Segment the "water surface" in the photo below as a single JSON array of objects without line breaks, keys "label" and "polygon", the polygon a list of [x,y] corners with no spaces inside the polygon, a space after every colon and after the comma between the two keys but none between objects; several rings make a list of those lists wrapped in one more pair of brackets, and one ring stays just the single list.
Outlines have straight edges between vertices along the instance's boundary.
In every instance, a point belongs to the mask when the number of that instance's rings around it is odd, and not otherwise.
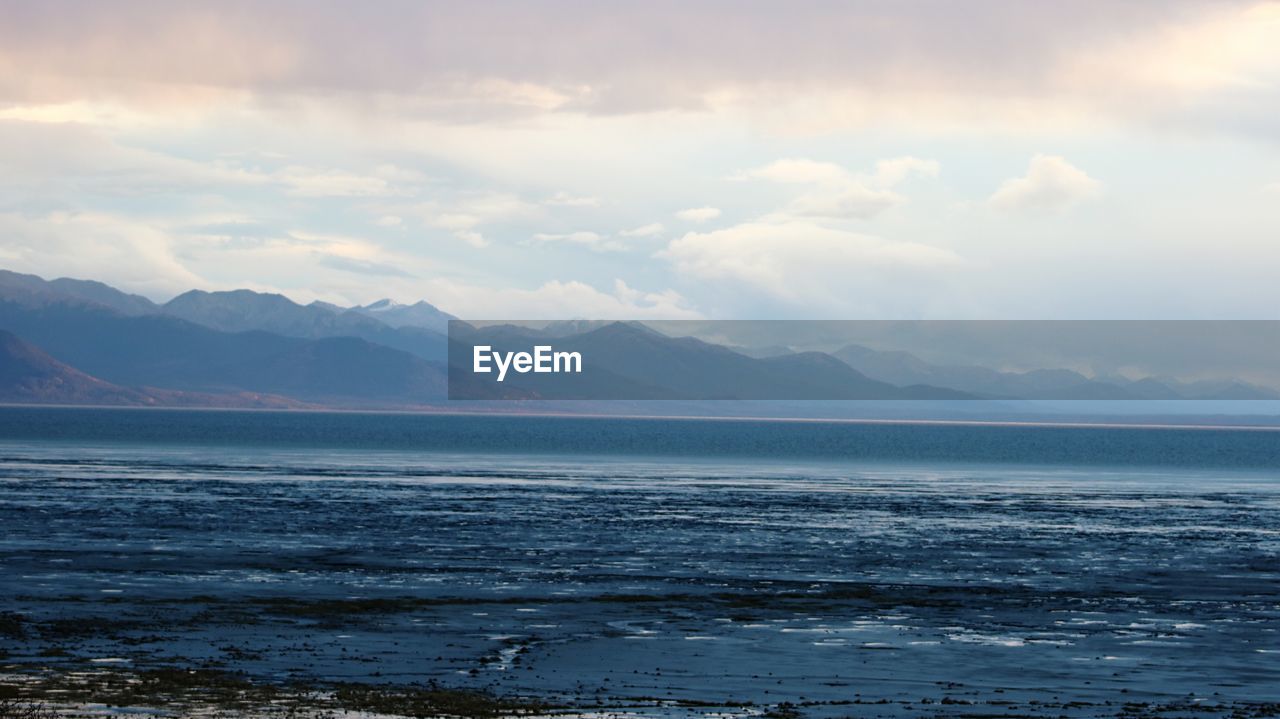
[{"label": "water surface", "polygon": [[1255,431],[895,425],[390,415],[3,409],[0,418],[0,605],[21,628],[0,640],[10,665],[210,666],[262,677],[444,683],[571,700],[661,698],[714,703],[804,701],[807,712],[848,714],[848,702],[873,703],[875,714],[911,714],[944,699],[968,710],[1085,714],[1123,701],[1214,706],[1276,699],[1280,674],[1280,435]]}]

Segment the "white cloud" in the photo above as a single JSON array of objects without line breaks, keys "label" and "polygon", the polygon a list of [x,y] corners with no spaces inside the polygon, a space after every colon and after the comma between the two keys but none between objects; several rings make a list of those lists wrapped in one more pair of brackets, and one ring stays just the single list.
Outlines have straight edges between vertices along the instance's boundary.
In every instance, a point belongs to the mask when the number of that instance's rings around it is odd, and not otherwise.
[{"label": "white cloud", "polygon": [[889,241],[876,237],[823,226],[810,221],[789,219],[778,222],[755,221],[705,233],[691,232],[673,241],[656,256],[670,261],[678,272],[705,280],[722,280],[748,284],[781,298],[795,300],[836,296],[849,292],[871,292],[874,288],[899,282],[909,275],[951,268],[961,264],[960,258],[950,251],[917,243]]},{"label": "white cloud", "polygon": [[701,223],[718,218],[722,214],[719,209],[714,207],[704,206],[704,207],[684,209],[675,213],[675,216],[679,219],[690,222]]},{"label": "white cloud", "polygon": [[434,216],[429,220],[429,224],[438,228],[457,231],[473,228],[479,224],[482,220],[479,216],[463,213],[445,213]]},{"label": "white cloud", "polygon": [[[201,268],[204,281],[177,288],[185,291],[193,286],[229,289],[243,287],[257,290],[282,292],[296,298],[334,300],[346,295],[362,297],[364,292],[384,294],[397,287],[420,285],[423,277],[431,277],[441,271],[433,261],[389,249],[373,241],[358,236],[298,229],[254,237],[252,242],[215,232],[181,234],[182,228],[173,228],[179,256],[191,266]],[[245,268],[254,268],[248,275]]]},{"label": "white cloud", "polygon": [[905,200],[902,196],[890,191],[870,189],[859,184],[852,184],[844,188],[819,190],[799,196],[783,209],[781,214],[791,216],[836,219],[870,219],[884,210],[899,204]]},{"label": "white cloud", "polygon": [[559,234],[537,233],[532,236],[532,241],[543,244],[550,243],[566,243],[584,246],[596,251],[621,251],[626,249],[622,243],[594,232],[586,231],[578,231],[570,233]]},{"label": "white cloud", "polygon": [[473,247],[478,248],[483,248],[487,247],[492,243],[481,233],[474,230],[454,230],[455,237],[462,240]]},{"label": "white cloud", "polygon": [[[385,252],[377,245],[344,235],[293,232],[245,247],[227,248],[233,239],[216,235],[182,235],[173,229],[103,214],[55,214],[31,217],[0,211],[0,235],[8,239],[0,246],[0,267],[53,278],[60,276],[101,279],[120,288],[162,300],[192,288],[247,288],[268,292],[281,292],[304,303],[316,298],[339,303],[365,303],[384,296],[422,297],[458,315],[476,317],[519,317],[523,319],[699,319],[700,315],[674,290],[639,290],[618,278],[608,290],[575,280],[553,280],[528,289],[434,277],[428,264]],[[243,266],[255,266],[274,277],[270,284],[244,276]],[[209,276],[192,274],[178,255],[185,255],[209,272]],[[375,288],[370,287],[369,276],[378,276]]]},{"label": "white cloud", "polygon": [[77,123],[46,123],[0,120],[0,187],[20,187],[25,195],[38,190],[60,198],[94,195],[109,197],[172,193],[214,192],[267,185],[271,179],[264,173],[246,170],[219,160],[201,161],[121,144],[99,128]]},{"label": "white cloud", "polygon": [[104,213],[74,213],[56,212],[41,216],[26,216],[14,213],[0,213],[0,235],[6,239],[0,245],[0,265],[7,269],[32,273],[49,278],[67,276],[102,280],[153,297],[164,296],[205,284],[204,279],[190,270],[178,256],[175,238],[162,226]]},{"label": "white cloud", "polygon": [[476,248],[484,248],[489,246],[490,242],[482,233],[476,229],[483,219],[478,216],[464,213],[445,213],[428,218],[427,225],[450,231],[455,237]]},{"label": "white cloud", "polygon": [[639,291],[617,278],[612,292],[600,290],[584,282],[553,280],[532,289],[484,286],[447,280],[429,281],[426,286],[433,302],[459,316],[476,318],[563,319],[581,318],[600,319],[696,319],[702,316],[690,307],[679,293],[670,289],[653,292]]},{"label": "white cloud", "polygon": [[383,215],[376,220],[375,224],[382,227],[399,227],[403,225],[403,218],[395,215]]},{"label": "white cloud", "polygon": [[574,196],[564,192],[558,192],[546,200],[546,204],[554,206],[579,207],[594,207],[599,206],[600,202],[597,198],[588,196]]},{"label": "white cloud", "polygon": [[874,173],[869,175],[853,173],[839,164],[802,158],[785,158],[739,174],[731,179],[759,179],[788,184],[837,185],[860,184],[873,187],[891,188],[913,175],[937,177],[941,168],[938,161],[908,156],[879,160]]},{"label": "white cloud", "polygon": [[271,173],[271,179],[285,186],[287,195],[302,197],[369,197],[407,195],[413,194],[413,185],[426,179],[418,173],[390,166],[379,167],[372,174],[362,174],[333,169],[319,169],[296,165],[291,165]]},{"label": "white cloud", "polygon": [[731,179],[759,179],[782,183],[797,184],[842,183],[851,179],[848,171],[843,167],[834,163],[817,161],[801,158],[788,158],[775,161],[767,165],[749,170]]},{"label": "white cloud", "polygon": [[415,214],[421,217],[426,225],[450,231],[455,237],[474,247],[481,248],[489,246],[490,242],[480,231],[480,227],[490,223],[538,217],[538,207],[510,193],[489,192],[465,194],[449,200],[439,200],[400,209],[407,214]]},{"label": "white cloud", "polygon": [[622,231],[617,234],[627,237],[652,237],[660,234],[666,229],[662,223],[655,222],[631,229]]},{"label": "white cloud", "polygon": [[876,167],[876,172],[874,176],[876,184],[883,187],[893,187],[913,175],[935,178],[939,175],[940,167],[938,161],[918,158],[911,156],[905,156],[878,161]]},{"label": "white cloud", "polygon": [[835,219],[868,219],[891,207],[905,202],[905,198],[889,189],[913,175],[937,177],[940,168],[936,161],[907,156],[879,161],[875,173],[868,175],[854,174],[838,164],[801,158],[782,159],[739,175],[734,179],[757,179],[786,184],[803,185],[809,187],[804,193],[794,198],[776,217],[801,217]]},{"label": "white cloud", "polygon": [[988,200],[989,206],[1002,210],[1027,210],[1058,211],[1097,195],[1102,185],[1060,156],[1037,154],[1031,159],[1026,176],[1006,180]]},{"label": "white cloud", "polygon": [[[549,112],[614,113],[731,104],[776,107],[792,117],[826,117],[803,98],[824,93],[853,99],[851,117],[886,114],[933,121],[975,117],[1008,119],[993,107],[1038,104],[1044,112],[1018,120],[1042,121],[1056,109],[1073,105],[1083,115],[1131,116],[1152,107],[1184,112],[1205,93],[1235,88],[1265,100],[1275,78],[1274,36],[1280,11],[1274,2],[1206,2],[1120,3],[1084,0],[1077,3],[1040,3],[1011,13],[1008,2],[974,2],[922,14],[908,5],[821,4],[741,6],[731,24],[713,7],[683,6],[673,15],[647,13],[643,4],[628,3],[585,9],[572,4],[511,8],[499,16],[468,5],[445,7],[426,2],[393,14],[358,5],[329,8],[319,17],[305,4],[276,8],[251,5],[239,13],[213,18],[187,5],[126,2],[81,7],[71,23],[54,7],[30,9],[17,21],[0,25],[0,88],[26,102],[64,103],[99,97],[175,106],[253,99],[266,105],[285,106],[302,95],[334,98],[376,110],[385,108],[389,97],[405,101],[409,116],[426,112],[455,119]],[[654,38],[662,39],[662,59],[655,63]],[[770,52],[760,52],[760,37],[769,37]],[[574,52],[564,52],[565,38],[573,38]]]}]

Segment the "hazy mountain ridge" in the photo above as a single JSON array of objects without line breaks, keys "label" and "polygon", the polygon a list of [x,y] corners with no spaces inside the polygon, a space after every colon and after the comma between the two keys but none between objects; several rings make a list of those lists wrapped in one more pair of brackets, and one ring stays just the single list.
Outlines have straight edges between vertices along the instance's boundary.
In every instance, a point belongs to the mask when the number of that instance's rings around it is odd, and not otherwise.
[{"label": "hazy mountain ridge", "polygon": [[383,299],[367,305],[348,308],[349,312],[358,313],[375,319],[394,328],[417,327],[443,334],[447,333],[448,321],[458,319],[425,301],[421,301],[408,305],[395,302],[389,299]]},{"label": "hazy mountain ridge", "polygon": [[553,342],[557,351],[579,352],[586,359],[582,374],[509,375],[503,383],[487,382],[485,393],[476,393],[474,384],[467,385],[467,398],[481,398],[519,390],[531,397],[561,399],[876,399],[964,399],[970,395],[943,388],[924,386],[905,388],[870,379],[828,354],[812,352],[760,360],[692,337],[669,337],[637,323],[611,322],[571,335],[560,335],[565,325],[557,323],[547,331],[511,325],[453,327],[450,365],[469,369],[471,347],[480,342],[500,351],[528,351],[533,342]]},{"label": "hazy mountain ridge", "polygon": [[408,325],[394,327],[354,310],[331,309],[332,305],[317,304],[301,305],[282,295],[242,290],[212,292],[193,290],[177,296],[159,309],[164,313],[224,332],[263,331],[290,337],[310,339],[354,337],[408,352],[428,361],[444,361],[447,342],[443,334],[426,328]]},{"label": "hazy mountain ridge", "polygon": [[157,305],[143,297],[125,293],[100,282],[63,278],[47,281],[37,276],[0,269],[0,298],[29,307],[37,307],[54,302],[106,307],[122,314],[143,314],[156,311]]},{"label": "hazy mountain ridge", "polygon": [[[129,315],[105,304],[60,292],[57,286],[29,275],[5,276],[0,289],[0,326],[34,345],[69,368],[122,388],[160,388],[175,392],[221,395],[249,392],[342,406],[412,406],[441,400],[445,392],[444,366],[404,351],[356,337],[343,336],[306,339],[257,330],[240,332],[222,331],[164,313]],[[268,301],[290,312],[299,305],[282,298]],[[131,403],[122,395],[107,403]],[[249,292],[254,303],[261,296]],[[170,396],[164,401],[188,399]],[[437,339],[443,353],[443,337]]]},{"label": "hazy mountain ridge", "polygon": [[148,405],[148,397],[141,392],[118,386],[91,376],[58,361],[43,351],[9,332],[0,329],[0,399],[11,402],[113,404]]},{"label": "hazy mountain ridge", "polygon": [[1236,381],[1209,382],[1185,382],[1172,378],[1143,378],[1136,380],[1120,377],[1089,377],[1070,369],[1040,369],[1023,372],[1003,371],[977,366],[931,364],[907,352],[878,350],[855,344],[838,349],[833,355],[870,377],[896,384],[928,383],[952,388],[986,398],[999,399],[1031,398],[1038,399],[1170,400],[1175,399],[1280,399],[1280,393],[1267,388]]},{"label": "hazy mountain ridge", "polygon": [[12,403],[90,405],[235,407],[240,408],[302,408],[306,404],[284,397],[243,392],[220,394],[194,393],[152,388],[129,388],[116,385],[89,375],[58,361],[38,348],[8,332],[0,330],[0,401]]},{"label": "hazy mountain ridge", "polygon": [[834,353],[796,352],[780,345],[757,352],[687,337],[669,336],[641,322],[561,321],[538,328],[520,325],[473,325],[453,320],[453,343],[435,331],[410,324],[393,327],[378,317],[434,322],[452,317],[425,302],[404,306],[385,300],[351,310],[317,301],[305,306],[281,295],[239,290],[221,292],[189,291],[162,305],[91,280],[52,280],[0,270],[0,330],[11,332],[0,400],[25,402],[237,406],[308,406],[408,408],[442,404],[448,393],[446,363],[469,366],[470,358],[448,356],[467,341],[482,340],[500,351],[528,351],[535,344],[551,344],[561,351],[578,351],[587,359],[581,375],[514,375],[500,386],[481,377],[455,387],[467,389],[466,396],[488,399],[764,399],[811,400],[1098,399],[1270,399],[1280,393],[1238,381],[1185,382],[1170,378],[1089,377],[1063,368],[1010,373],[982,367],[934,365],[911,354],[850,345]]},{"label": "hazy mountain ridge", "polygon": [[396,321],[389,323],[362,307],[346,308],[321,302],[302,305],[283,295],[245,290],[215,291],[193,290],[183,293],[163,304],[157,304],[142,296],[125,293],[98,281],[63,278],[47,281],[37,276],[0,270],[0,297],[34,309],[56,303],[106,308],[127,316],[168,315],[223,332],[263,331],[290,337],[313,339],[333,337],[358,337],[368,341],[409,352],[429,361],[443,362],[446,350],[445,327],[451,316],[424,302],[413,305],[396,305],[387,299],[373,305],[410,309],[410,315],[385,316]]},{"label": "hazy mountain ridge", "polygon": [[55,305],[34,311],[14,311],[13,306],[0,301],[0,325],[13,330],[67,364],[108,381],[125,386],[151,386],[184,391],[222,393],[243,391],[276,394],[307,401],[364,404],[373,401],[403,405],[439,400],[444,394],[444,368],[403,351],[346,336],[311,340],[259,332],[221,332],[177,318],[159,315],[128,317],[104,310]]}]

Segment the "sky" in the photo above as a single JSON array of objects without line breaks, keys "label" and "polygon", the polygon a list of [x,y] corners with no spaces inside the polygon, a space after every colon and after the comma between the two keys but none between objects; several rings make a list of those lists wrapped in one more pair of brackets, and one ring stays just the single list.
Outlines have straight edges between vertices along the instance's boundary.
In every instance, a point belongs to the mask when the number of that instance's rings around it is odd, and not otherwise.
[{"label": "sky", "polygon": [[44,276],[93,278],[162,301],[186,290],[246,288],[347,305],[424,299],[463,318],[962,319],[1275,319],[1280,286],[1280,2],[1072,2],[523,2],[0,2],[0,267]]}]

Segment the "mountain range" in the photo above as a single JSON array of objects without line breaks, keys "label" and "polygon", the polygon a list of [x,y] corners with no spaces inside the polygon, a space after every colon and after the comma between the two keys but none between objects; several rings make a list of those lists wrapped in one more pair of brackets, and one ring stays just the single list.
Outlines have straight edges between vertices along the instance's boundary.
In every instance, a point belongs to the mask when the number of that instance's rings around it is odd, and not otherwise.
[{"label": "mountain range", "polygon": [[[281,296],[242,291],[218,293],[187,293],[162,306],[96,283],[56,280],[48,282],[34,276],[0,271],[0,327],[32,344],[58,362],[96,380],[124,388],[156,388],[223,398],[211,403],[231,402],[245,393],[275,395],[295,401],[330,406],[410,406],[438,401],[445,395],[445,337],[431,329],[409,326],[393,328],[357,313],[296,304]],[[76,401],[50,395],[48,401]]]},{"label": "mountain range", "polygon": [[[158,406],[405,408],[443,406],[449,393],[471,399],[603,399],[607,400],[714,399],[868,400],[1002,398],[1071,399],[1259,399],[1280,397],[1275,391],[1238,382],[1184,382],[1167,378],[1091,378],[1069,370],[1050,368],[1018,373],[987,368],[930,364],[910,354],[851,345],[834,352],[795,352],[785,347],[733,348],[690,337],[667,336],[641,323],[566,321],[535,328],[513,325],[470,326],[426,302],[400,304],[387,300],[350,308],[324,303],[299,304],[281,295],[242,290],[215,292],[192,290],[161,304],[93,280],[50,279],[0,270],[0,402]],[[468,365],[470,347],[482,341],[498,350],[521,351],[538,342],[591,358],[580,375],[517,375],[500,384],[456,372],[454,386],[448,384],[448,366]]]},{"label": "mountain range", "polygon": [[248,392],[214,394],[186,392],[153,388],[126,388],[98,379],[58,361],[36,347],[5,331],[0,330],[0,402],[20,404],[55,404],[153,406],[245,407],[262,408],[307,408],[307,404],[285,397]]},{"label": "mountain range", "polygon": [[1268,388],[1237,381],[1206,381],[1188,382],[1166,377],[1146,377],[1136,380],[1118,376],[1090,378],[1076,371],[1064,369],[1041,369],[1022,372],[1003,371],[977,366],[931,364],[907,352],[875,350],[859,345],[848,345],[831,354],[869,377],[896,384],[932,384],[948,387],[979,397],[997,399],[1025,398],[1075,400],[1160,400],[1205,399],[1238,400],[1280,399],[1280,393]]},{"label": "mountain range", "polygon": [[[687,400],[752,399],[836,400],[845,399],[968,399],[971,395],[940,387],[918,384],[902,387],[869,378],[829,354],[817,352],[796,353],[761,360],[693,337],[670,337],[634,322],[580,324],[567,332],[564,323],[553,323],[543,330],[511,325],[477,327],[455,325],[451,338],[451,366],[465,370],[452,375],[467,380],[467,386],[451,385],[451,396],[469,398],[600,399],[683,399]],[[499,352],[527,351],[534,342],[554,343],[556,351],[577,352],[587,359],[580,374],[540,374],[510,375],[504,382],[478,382],[468,371],[472,346],[484,344]]]}]

